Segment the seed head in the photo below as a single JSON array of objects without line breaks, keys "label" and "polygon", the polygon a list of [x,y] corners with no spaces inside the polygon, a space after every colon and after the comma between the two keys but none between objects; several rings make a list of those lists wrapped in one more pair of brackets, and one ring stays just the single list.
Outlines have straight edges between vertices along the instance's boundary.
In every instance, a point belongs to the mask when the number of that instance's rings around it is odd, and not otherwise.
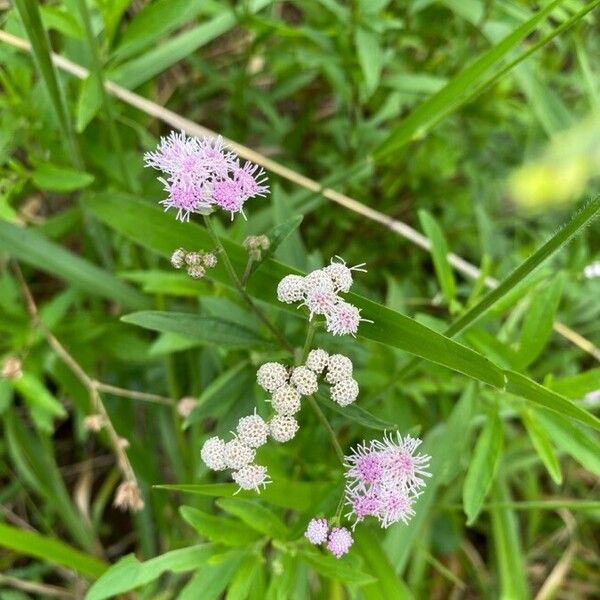
[{"label": "seed head", "polygon": [[238,438],[234,438],[225,444],[224,451],[224,459],[227,467],[234,470],[238,470],[252,462],[254,459],[256,454],[255,449],[248,446]]},{"label": "seed head", "polygon": [[344,527],[339,528],[333,528],[330,533],[327,544],[327,549],[338,559],[348,552],[353,543],[353,538],[349,530]]},{"label": "seed head", "polygon": [[300,366],[293,369],[290,379],[290,382],[294,385],[300,394],[305,395],[309,395],[315,393],[318,388],[318,382],[315,373],[305,366]]},{"label": "seed head", "polygon": [[273,409],[277,414],[285,416],[292,416],[300,410],[301,406],[301,395],[295,388],[288,384],[285,384],[274,392],[271,400]]},{"label": "seed head", "polygon": [[238,437],[243,443],[252,448],[257,448],[263,445],[267,442],[268,432],[269,432],[267,423],[258,415],[254,414],[240,419],[237,426],[237,431]]},{"label": "seed head", "polygon": [[262,365],[257,372],[257,382],[262,388],[268,392],[273,392],[287,383],[288,378],[288,374],[287,370],[283,364],[275,362],[269,362]]},{"label": "seed head", "polygon": [[205,441],[201,449],[201,458],[208,468],[215,471],[219,471],[224,470],[227,466],[225,459],[225,442],[219,437],[215,436],[210,438]]},{"label": "seed head", "polygon": [[299,427],[295,418],[291,416],[276,415],[272,417],[269,423],[269,429],[271,437],[277,442],[284,443],[289,441],[294,438]]},{"label": "seed head", "polygon": [[353,366],[351,360],[347,357],[341,354],[334,354],[329,356],[327,368],[326,381],[331,384],[337,383],[345,379],[351,378],[353,373]]},{"label": "seed head", "polygon": [[121,483],[117,489],[113,502],[114,506],[124,511],[137,512],[141,511],[144,507],[144,502],[137,482],[130,480]]},{"label": "seed head", "polygon": [[240,490],[254,490],[260,494],[260,487],[264,488],[271,481],[268,475],[266,467],[254,464],[249,464],[236,471],[233,471],[232,476],[233,481],[238,484]]},{"label": "seed head", "polygon": [[344,379],[333,385],[330,391],[332,400],[343,407],[353,403],[357,399],[359,392],[359,387],[357,383],[354,379],[350,378],[351,379]]},{"label": "seed head", "polygon": [[323,518],[312,518],[308,525],[304,535],[309,540],[311,544],[320,545],[327,541],[329,526],[327,520]]}]

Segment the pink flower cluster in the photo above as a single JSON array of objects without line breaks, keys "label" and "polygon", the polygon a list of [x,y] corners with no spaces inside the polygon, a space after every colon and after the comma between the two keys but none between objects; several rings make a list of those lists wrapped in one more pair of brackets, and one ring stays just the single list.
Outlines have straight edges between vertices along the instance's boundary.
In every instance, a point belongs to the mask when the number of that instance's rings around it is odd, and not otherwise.
[{"label": "pink flower cluster", "polygon": [[252,198],[266,195],[269,190],[264,171],[258,165],[248,162],[241,165],[238,157],[232,152],[226,149],[222,138],[203,137],[202,139],[187,136],[183,133],[171,132],[169,136],[161,138],[156,151],[143,154],[145,166],[154,168],[166,174],[167,178],[158,177],[168,195],[161,203],[166,210],[173,208],[177,210],[176,218],[182,221],[189,221],[190,214],[196,212],[207,214],[216,206],[231,213],[232,219],[236,212],[244,215],[243,208],[246,201]]},{"label": "pink flower cluster", "polygon": [[353,543],[353,538],[351,533],[346,527],[333,527],[329,532],[329,524],[327,520],[323,518],[313,518],[309,523],[304,536],[314,545],[321,545],[325,543],[328,550],[338,559],[348,552]]},{"label": "pink flower cluster", "polygon": [[413,507],[416,500],[421,494],[426,484],[425,478],[431,475],[427,470],[431,456],[423,454],[414,454],[422,440],[407,435],[404,439],[397,431],[395,438],[391,435],[386,434],[383,440],[375,440],[361,444],[345,459],[346,503],[351,507],[347,516],[355,520],[355,525],[370,515],[376,518],[384,529],[399,521],[407,524],[415,513]]}]

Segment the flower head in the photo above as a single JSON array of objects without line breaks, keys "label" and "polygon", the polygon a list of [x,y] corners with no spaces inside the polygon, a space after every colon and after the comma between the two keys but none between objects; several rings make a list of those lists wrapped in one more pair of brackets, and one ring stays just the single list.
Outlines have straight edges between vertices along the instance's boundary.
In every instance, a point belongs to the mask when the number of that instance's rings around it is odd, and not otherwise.
[{"label": "flower head", "polygon": [[225,444],[224,449],[224,458],[225,464],[228,468],[236,470],[240,469],[253,461],[255,457],[256,451],[238,438],[234,438]]},{"label": "flower head", "polygon": [[338,559],[348,552],[353,543],[353,538],[351,533],[346,527],[341,527],[339,528],[333,528],[330,533],[327,544],[327,549]]},{"label": "flower head", "polygon": [[172,132],[169,136],[161,139],[156,151],[144,154],[145,166],[157,169],[165,173],[167,179],[159,178],[168,193],[168,197],[161,202],[167,210],[174,207],[177,211],[176,218],[183,221],[189,220],[191,213],[198,212],[209,213],[215,205],[231,213],[232,219],[235,213],[243,213],[243,206],[248,199],[266,195],[269,191],[264,171],[252,163],[246,162],[241,168],[237,156],[226,148],[222,138],[205,137],[201,139],[187,136],[183,133]]},{"label": "flower head", "polygon": [[225,442],[220,438],[215,436],[210,438],[205,441],[201,449],[201,458],[208,468],[212,470],[219,471],[224,470],[227,466],[225,459]]},{"label": "flower head", "polygon": [[234,482],[238,484],[240,490],[254,490],[260,494],[260,487],[264,488],[271,481],[268,475],[266,467],[254,464],[249,464],[231,473]]},{"label": "flower head", "polygon": [[304,299],[306,289],[304,277],[291,274],[284,277],[279,283],[277,289],[277,296],[279,301],[289,304],[296,302],[299,302]]},{"label": "flower head", "polygon": [[240,419],[237,426],[237,433],[239,438],[243,443],[252,448],[257,448],[263,445],[267,442],[268,432],[268,425],[259,415],[254,414]]},{"label": "flower head", "polygon": [[144,507],[144,501],[142,497],[140,489],[136,481],[132,480],[127,480],[120,484],[116,491],[113,503],[114,506],[124,511],[137,512],[141,511]]},{"label": "flower head", "polygon": [[359,387],[357,381],[351,378],[347,378],[340,381],[332,386],[330,391],[332,400],[342,407],[347,406],[356,401],[359,393]]},{"label": "flower head", "polygon": [[309,540],[311,544],[320,545],[327,541],[329,526],[327,520],[323,518],[312,518],[308,525],[304,535]]},{"label": "flower head", "polygon": [[366,272],[366,269],[361,268],[366,264],[362,263],[352,267],[348,267],[343,259],[338,256],[336,262],[332,257],[330,264],[324,270],[331,279],[333,281],[336,291],[345,292],[349,292],[353,283],[352,271],[357,271]]},{"label": "flower head", "polygon": [[288,377],[287,370],[283,364],[275,362],[270,362],[262,364],[257,373],[257,382],[266,392],[273,392],[287,383]]},{"label": "flower head", "polygon": [[368,320],[360,317],[360,309],[349,303],[344,301],[339,301],[326,316],[327,331],[335,335],[345,335],[349,334],[355,336],[358,330],[359,322]]},{"label": "flower head", "polygon": [[276,441],[284,444],[294,438],[299,427],[297,420],[291,416],[277,415],[276,415],[271,418],[269,425],[269,431],[272,438]]}]

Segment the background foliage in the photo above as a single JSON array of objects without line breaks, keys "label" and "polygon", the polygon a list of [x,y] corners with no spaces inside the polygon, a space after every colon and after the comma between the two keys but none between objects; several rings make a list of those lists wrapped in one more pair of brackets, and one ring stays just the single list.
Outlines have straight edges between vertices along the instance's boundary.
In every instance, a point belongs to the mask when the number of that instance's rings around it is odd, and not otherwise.
[{"label": "background foliage", "polygon": [[[600,389],[599,359],[552,331],[553,320],[565,323],[597,346],[600,280],[583,278],[582,269],[598,255],[598,224],[588,226],[598,205],[590,203],[568,232],[577,237],[541,265],[528,257],[549,239],[549,254],[564,240],[552,236],[584,200],[597,196],[598,136],[600,28],[596,1],[520,2],[508,0],[246,2],[179,0],[66,0],[40,3],[18,0],[2,4],[2,31],[31,40],[33,55],[0,42],[0,354],[22,360],[23,377],[0,379],[1,597],[78,597],[115,562],[88,592],[88,598],[106,598],[135,589],[144,598],[252,598],[593,598],[598,589],[598,479],[600,469],[596,390]],[[334,512],[341,488],[339,467],[325,431],[306,407],[300,433],[291,444],[266,448],[264,459],[276,482],[257,499],[252,494],[229,497],[235,488],[205,471],[198,452],[206,436],[227,432],[254,407],[268,411],[253,375],[261,362],[282,356],[265,330],[233,292],[222,269],[197,283],[170,269],[166,258],[177,245],[205,248],[211,242],[201,225],[181,225],[160,211],[161,188],[140,158],[167,129],[158,120],[103,93],[105,79],[129,89],[422,231],[433,244],[433,256],[383,226],[273,175],[271,200],[252,202],[249,221],[222,222],[221,232],[240,272],[247,260],[240,245],[246,234],[293,230],[251,280],[250,290],[294,345],[302,345],[305,322],[275,304],[274,287],[284,273],[321,266],[337,253],[351,263],[368,262],[369,273],[358,278],[354,300],[376,324],[362,326],[358,341],[317,336],[320,345],[353,356],[362,393],[354,411],[323,406],[344,448],[391,427],[424,435],[434,475],[411,524],[382,531],[360,527],[351,555],[338,562],[308,548],[300,535],[311,515]],[[90,377],[112,386],[154,395],[151,402],[103,391],[103,399],[117,434],[129,440],[128,454],[146,500],[146,509],[131,517],[111,505],[120,476],[107,435],[87,432],[82,420],[93,411],[87,391],[29,314],[18,278],[17,261],[39,307],[41,320]],[[522,265],[493,299],[486,295],[483,276],[473,282],[454,272],[445,257],[449,248],[501,281]],[[539,210],[528,213],[518,204],[520,186],[509,187],[512,175],[520,165],[534,164],[524,181]],[[82,81],[51,68],[48,47],[91,71]],[[197,397],[199,406],[184,420],[176,410],[178,398]],[[557,195],[571,203],[545,204]],[[303,214],[299,229],[289,222]]]}]

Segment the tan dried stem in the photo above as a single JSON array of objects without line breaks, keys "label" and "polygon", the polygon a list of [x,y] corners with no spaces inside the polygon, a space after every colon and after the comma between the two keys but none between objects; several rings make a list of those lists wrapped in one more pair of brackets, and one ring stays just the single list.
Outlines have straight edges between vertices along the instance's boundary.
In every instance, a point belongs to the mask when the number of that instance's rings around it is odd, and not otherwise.
[{"label": "tan dried stem", "polygon": [[48,328],[40,317],[37,305],[18,265],[14,263],[14,270],[23,294],[28,312],[34,325],[38,329],[55,352],[88,391],[93,408],[102,418],[104,422],[104,428],[109,438],[120,470],[125,480],[133,482],[137,485],[136,477],[127,455],[120,441],[121,439],[114,427],[100,395],[98,382],[89,376],[85,371]]}]

